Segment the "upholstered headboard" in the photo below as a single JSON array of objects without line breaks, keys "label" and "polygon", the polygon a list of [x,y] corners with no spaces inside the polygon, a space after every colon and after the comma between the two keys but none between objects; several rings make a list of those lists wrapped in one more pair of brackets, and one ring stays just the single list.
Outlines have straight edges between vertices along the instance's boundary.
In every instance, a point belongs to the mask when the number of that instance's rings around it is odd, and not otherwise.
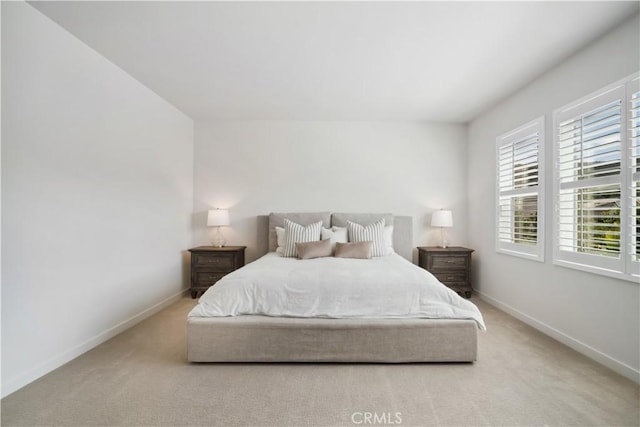
[{"label": "upholstered headboard", "polygon": [[258,216],[258,256],[262,256],[267,252],[276,250],[276,243],[275,226],[284,226],[284,219],[286,218],[303,225],[307,225],[315,222],[322,221],[324,227],[337,226],[346,226],[346,221],[349,220],[366,226],[384,217],[386,225],[394,224],[394,230],[393,239],[395,252],[411,262],[413,246],[412,236],[413,232],[412,217],[408,216],[395,216],[391,214],[361,213],[339,213],[319,212],[317,213],[273,213],[267,216]]}]

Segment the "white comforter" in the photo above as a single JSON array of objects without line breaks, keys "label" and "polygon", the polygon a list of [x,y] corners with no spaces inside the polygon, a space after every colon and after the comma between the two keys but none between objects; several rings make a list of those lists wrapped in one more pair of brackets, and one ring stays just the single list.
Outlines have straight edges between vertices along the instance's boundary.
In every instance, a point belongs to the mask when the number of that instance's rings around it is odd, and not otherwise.
[{"label": "white comforter", "polygon": [[215,317],[253,314],[282,317],[348,318],[352,317],[373,318],[421,318],[474,319],[480,329],[485,330],[482,315],[474,304],[462,298],[438,281],[433,275],[396,254],[365,260],[328,257],[308,260],[285,258],[273,252],[225,276],[206,292],[189,314],[190,317]]}]

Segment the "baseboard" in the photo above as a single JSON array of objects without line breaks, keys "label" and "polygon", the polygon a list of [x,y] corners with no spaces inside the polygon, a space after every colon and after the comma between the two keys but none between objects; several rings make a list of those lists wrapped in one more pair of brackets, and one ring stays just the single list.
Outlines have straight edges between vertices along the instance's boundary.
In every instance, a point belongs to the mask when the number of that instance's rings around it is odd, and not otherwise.
[{"label": "baseboard", "polygon": [[128,329],[177,301],[188,291],[184,289],[179,292],[171,296],[105,331],[72,348],[57,356],[53,357],[34,368],[2,383],[1,397],[3,398],[52,371]]},{"label": "baseboard", "polygon": [[569,347],[590,358],[614,371],[635,382],[640,384],[640,372],[632,367],[611,357],[604,353],[534,318],[486,294],[473,290],[483,301],[505,312]]}]

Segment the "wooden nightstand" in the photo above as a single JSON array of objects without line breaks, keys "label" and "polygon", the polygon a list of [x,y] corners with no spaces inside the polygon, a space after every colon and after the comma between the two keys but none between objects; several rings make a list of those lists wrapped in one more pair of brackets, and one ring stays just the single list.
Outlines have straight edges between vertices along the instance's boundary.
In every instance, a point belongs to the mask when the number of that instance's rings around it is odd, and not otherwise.
[{"label": "wooden nightstand", "polygon": [[244,257],[244,253],[246,246],[226,246],[221,248],[209,246],[202,246],[194,248],[188,250],[191,252],[191,285],[190,290],[192,298],[196,298],[199,291],[203,292],[213,285],[220,279],[227,274],[243,266],[245,262]]},{"label": "wooden nightstand", "polygon": [[435,247],[418,247],[419,255],[419,266],[429,271],[444,284],[460,294],[464,292],[464,296],[468,298],[471,296],[472,287],[470,278],[471,254],[474,250],[462,247],[449,247],[445,248]]}]

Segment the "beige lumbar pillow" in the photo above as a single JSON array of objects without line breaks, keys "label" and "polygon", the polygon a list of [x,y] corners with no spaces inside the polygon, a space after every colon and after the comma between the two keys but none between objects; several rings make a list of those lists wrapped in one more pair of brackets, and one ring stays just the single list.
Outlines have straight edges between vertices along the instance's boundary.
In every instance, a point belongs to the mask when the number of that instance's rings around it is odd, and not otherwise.
[{"label": "beige lumbar pillow", "polygon": [[335,252],[335,257],[347,258],[370,259],[372,255],[372,249],[373,241],[361,241],[363,242],[341,243],[336,243]]},{"label": "beige lumbar pillow", "polygon": [[332,255],[332,248],[331,241],[329,239],[311,242],[299,242],[295,243],[297,254],[299,259],[309,259],[323,257],[327,257]]}]

